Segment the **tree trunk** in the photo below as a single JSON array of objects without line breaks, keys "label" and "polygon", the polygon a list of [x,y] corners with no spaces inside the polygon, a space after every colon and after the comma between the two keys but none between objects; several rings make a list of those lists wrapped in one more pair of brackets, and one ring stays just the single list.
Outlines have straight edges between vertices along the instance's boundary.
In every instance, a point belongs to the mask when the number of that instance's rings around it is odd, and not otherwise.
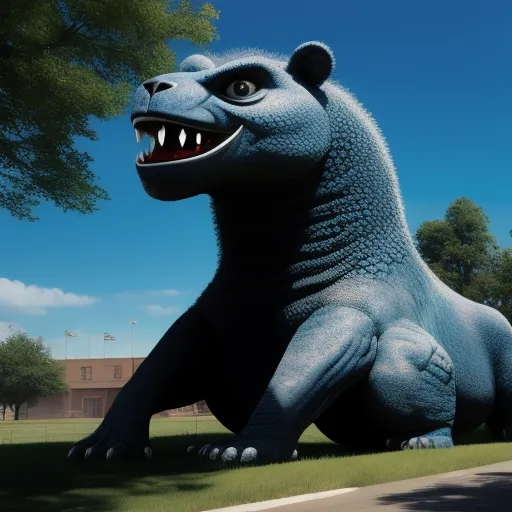
[{"label": "tree trunk", "polygon": [[5,421],[6,409],[6,404],[2,404],[2,421]]},{"label": "tree trunk", "polygon": [[19,412],[21,405],[22,404],[15,404],[14,416],[14,420],[19,420]]}]

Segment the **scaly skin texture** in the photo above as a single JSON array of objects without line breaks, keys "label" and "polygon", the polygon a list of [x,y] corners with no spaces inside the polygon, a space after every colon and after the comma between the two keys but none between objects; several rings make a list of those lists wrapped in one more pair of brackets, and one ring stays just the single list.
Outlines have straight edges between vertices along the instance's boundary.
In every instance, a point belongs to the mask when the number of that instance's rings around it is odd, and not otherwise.
[{"label": "scaly skin texture", "polygon": [[[257,51],[232,52],[222,56],[193,55],[183,62],[180,72],[157,77],[138,88],[132,113],[134,124],[147,115],[183,125],[187,131],[222,130],[233,135],[221,149],[200,157],[153,164],[137,162],[137,171],[147,192],[156,199],[172,201],[203,194],[210,195],[219,246],[219,263],[216,275],[196,303],[170,328],[123,389],[97,431],[74,446],[71,456],[142,454],[147,447],[150,415],[205,399],[217,419],[237,435],[227,445],[201,447],[199,454],[228,462],[272,462],[293,459],[298,438],[314,422],[327,437],[354,450],[452,447],[452,433],[469,431],[486,421],[499,440],[512,440],[512,328],[499,312],[461,297],[438,280],[421,259],[408,232],[393,163],[377,125],[351,94],[329,79],[335,62],[330,49],[314,41],[297,48],[290,59]],[[233,94],[233,85],[245,81],[246,94]]]}]

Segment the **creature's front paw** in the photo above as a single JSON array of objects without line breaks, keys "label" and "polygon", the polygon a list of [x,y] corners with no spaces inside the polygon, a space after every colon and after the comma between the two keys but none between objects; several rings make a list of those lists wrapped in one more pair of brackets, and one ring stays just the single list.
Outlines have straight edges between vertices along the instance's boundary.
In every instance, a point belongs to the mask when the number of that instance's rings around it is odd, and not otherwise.
[{"label": "creature's front paw", "polygon": [[197,452],[195,446],[190,446],[186,451],[190,453],[196,453],[200,456],[208,458],[212,460],[220,460],[227,464],[266,464],[296,460],[298,455],[296,450],[292,447],[286,447],[279,443],[266,441],[246,439],[238,437],[231,442],[220,445],[210,444],[202,446]]},{"label": "creature's front paw", "polygon": [[149,441],[149,421],[146,428],[141,426],[136,427],[129,422],[115,421],[110,418],[106,418],[95,432],[75,444],[68,453],[68,457],[74,459],[82,458],[103,457],[110,459],[132,456],[151,458],[152,452]]},{"label": "creature's front paw", "polygon": [[401,443],[401,450],[418,449],[446,448],[454,447],[453,442],[450,434],[449,436],[443,435],[437,436],[426,436],[414,437]]},{"label": "creature's front paw", "polygon": [[401,443],[401,450],[418,449],[425,449],[434,448],[434,444],[432,440],[426,437],[414,437]]}]

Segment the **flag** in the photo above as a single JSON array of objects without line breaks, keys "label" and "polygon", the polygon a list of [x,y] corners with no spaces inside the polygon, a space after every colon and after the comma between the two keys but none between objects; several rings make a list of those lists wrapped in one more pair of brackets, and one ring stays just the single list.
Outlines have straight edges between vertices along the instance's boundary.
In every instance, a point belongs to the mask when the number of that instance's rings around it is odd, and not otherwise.
[{"label": "flag", "polygon": [[109,341],[114,341],[116,337],[108,333],[104,333],[104,342]]},{"label": "flag", "polygon": [[77,337],[78,335],[74,332],[66,330],[65,332],[65,336],[72,337]]},{"label": "flag", "polygon": [[133,320],[131,320],[130,323],[133,324],[137,324],[137,321]]}]

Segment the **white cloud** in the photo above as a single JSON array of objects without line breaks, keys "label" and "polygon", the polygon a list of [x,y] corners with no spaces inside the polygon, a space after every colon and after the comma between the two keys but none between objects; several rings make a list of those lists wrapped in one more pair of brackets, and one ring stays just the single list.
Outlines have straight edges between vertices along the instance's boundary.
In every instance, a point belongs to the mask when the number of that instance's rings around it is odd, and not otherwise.
[{"label": "white cloud", "polygon": [[176,296],[181,294],[182,293],[180,290],[174,289],[165,289],[167,290],[163,290],[163,293],[168,296]]},{"label": "white cloud", "polygon": [[147,311],[154,315],[174,315],[180,312],[180,308],[171,306],[170,307],[166,307],[159,305],[148,305],[144,307]]},{"label": "white cloud", "polygon": [[116,293],[112,296],[115,298],[122,299],[138,299],[147,300],[158,295],[175,296],[181,295],[183,293],[181,290],[173,289],[153,290],[143,289],[141,290],[133,290]]},{"label": "white cloud", "polygon": [[46,314],[46,308],[59,307],[77,307],[90,305],[98,300],[97,298],[85,295],[80,295],[65,292],[57,288],[41,288],[35,285],[26,285],[19,281],[12,281],[6,278],[0,278],[0,304],[27,314]]}]

